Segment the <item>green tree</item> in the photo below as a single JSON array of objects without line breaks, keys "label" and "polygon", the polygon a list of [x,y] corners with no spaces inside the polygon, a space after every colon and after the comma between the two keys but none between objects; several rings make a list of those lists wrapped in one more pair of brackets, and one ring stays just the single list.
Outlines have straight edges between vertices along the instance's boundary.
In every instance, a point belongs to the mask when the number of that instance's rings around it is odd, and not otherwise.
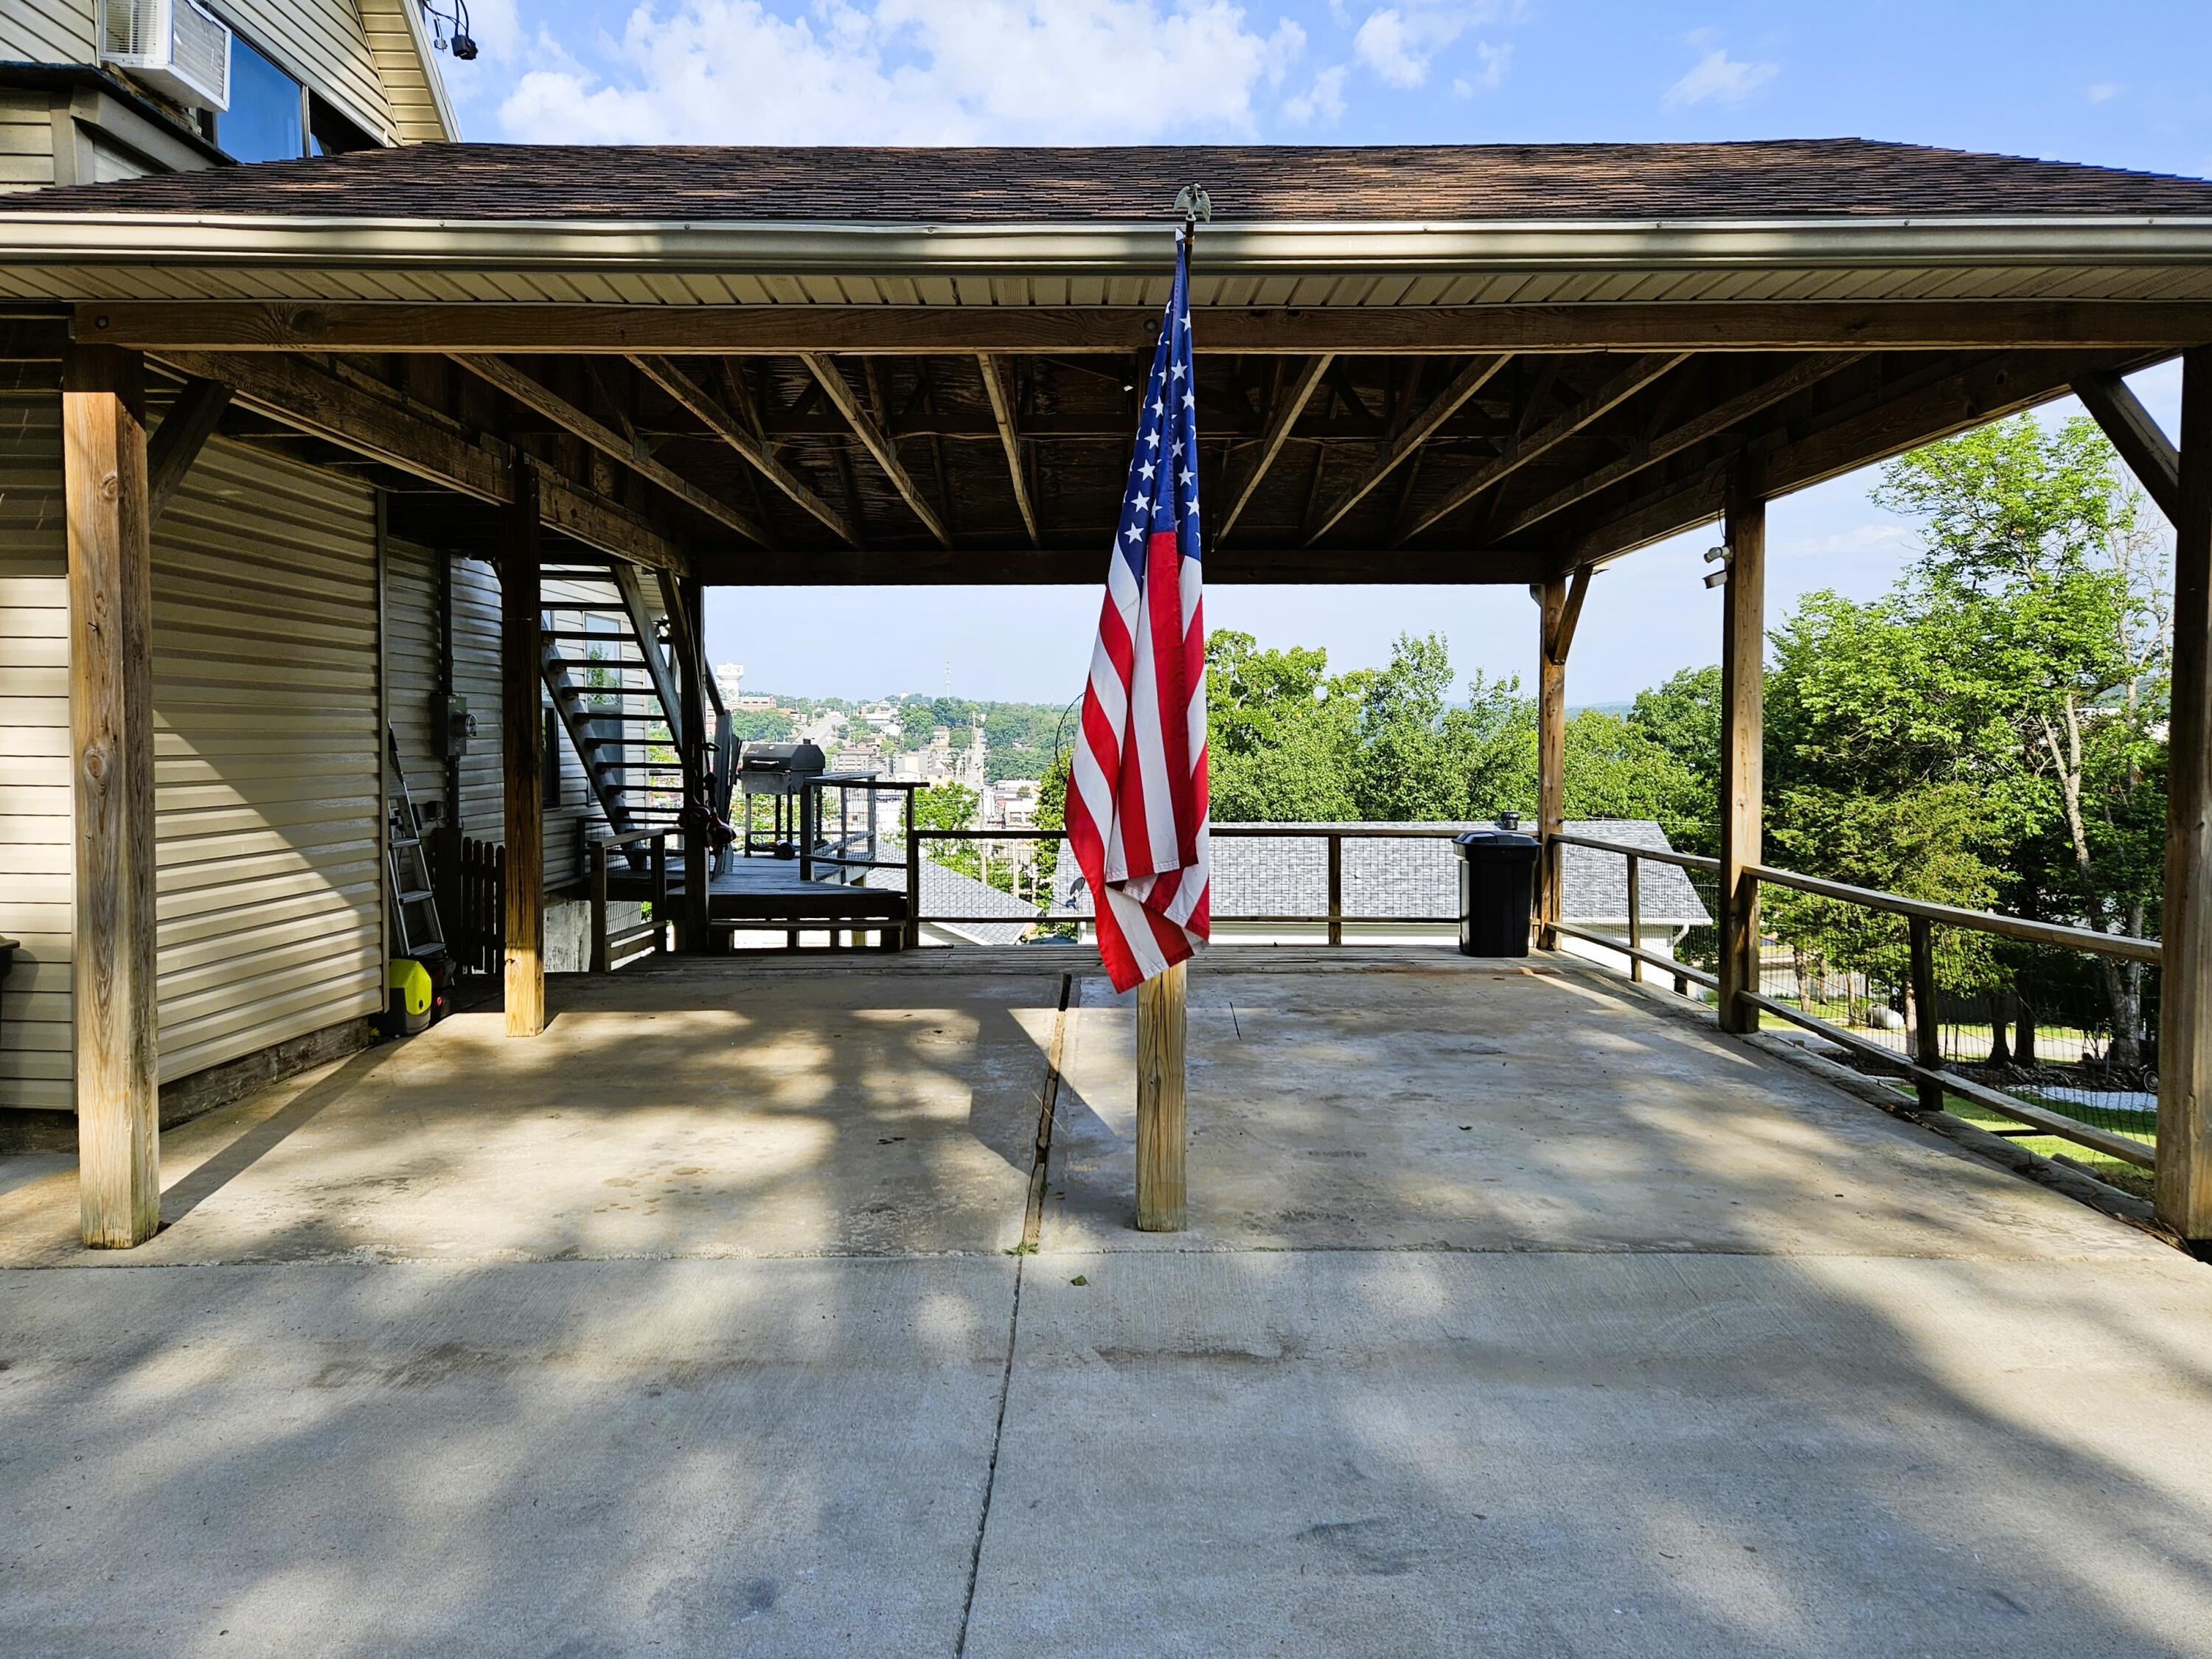
[{"label": "green tree", "polygon": [[1357,677],[1328,677],[1325,652],[1299,647],[1279,651],[1260,648],[1252,635],[1221,629],[1209,638],[1207,660],[1209,786],[1212,817],[1224,822],[1334,821],[1356,816],[1350,777],[1358,714]]}]

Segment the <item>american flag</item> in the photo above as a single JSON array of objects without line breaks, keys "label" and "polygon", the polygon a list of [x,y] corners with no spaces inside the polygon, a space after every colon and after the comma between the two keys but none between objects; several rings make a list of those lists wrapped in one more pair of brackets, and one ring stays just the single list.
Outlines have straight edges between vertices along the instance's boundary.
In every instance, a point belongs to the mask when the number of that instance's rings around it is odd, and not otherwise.
[{"label": "american flag", "polygon": [[1092,897],[1103,965],[1117,990],[1126,990],[1191,956],[1209,934],[1206,725],[1194,392],[1188,299],[1189,237],[1178,231],[1176,276],[1147,384],[1073,760],[1066,819],[1068,839]]}]

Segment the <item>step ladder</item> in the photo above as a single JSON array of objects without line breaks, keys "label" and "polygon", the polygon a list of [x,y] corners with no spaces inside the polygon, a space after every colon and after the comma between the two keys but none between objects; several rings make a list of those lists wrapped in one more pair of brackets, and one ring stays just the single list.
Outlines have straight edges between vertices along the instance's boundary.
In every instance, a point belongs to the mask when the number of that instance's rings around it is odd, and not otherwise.
[{"label": "step ladder", "polygon": [[393,957],[425,960],[444,954],[447,948],[422,838],[422,826],[407,785],[394,732],[386,726],[387,810],[386,864]]}]

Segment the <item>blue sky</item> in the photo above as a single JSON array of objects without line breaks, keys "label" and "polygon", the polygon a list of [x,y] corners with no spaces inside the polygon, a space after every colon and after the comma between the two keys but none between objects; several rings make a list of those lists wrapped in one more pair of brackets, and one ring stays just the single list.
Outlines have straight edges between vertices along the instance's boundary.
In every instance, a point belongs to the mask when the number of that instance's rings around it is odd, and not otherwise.
[{"label": "blue sky", "polygon": [[[671,0],[639,6],[592,0],[472,0],[478,60],[443,64],[468,137],[574,142],[1478,142],[1711,139],[1854,135],[2212,177],[2212,8],[2200,0],[2138,0],[2105,8],[2028,0],[1860,0],[1852,5],[1516,0],[1328,0],[1301,5],[1176,3],[1176,0],[846,0],[835,3]],[[969,696],[1060,701],[1080,690],[1098,600],[1088,589],[890,591],[827,597],[770,589],[714,594],[707,619],[713,654],[747,664],[749,687],[818,695],[954,690]],[[1217,588],[1208,594],[1209,620],[1279,643],[1323,645],[1341,667],[1378,663],[1401,629],[1443,631],[1462,672],[1530,672],[1534,608],[1520,590]],[[1576,701],[1612,701],[1717,654],[1717,601],[1698,582],[1701,535],[1634,556],[1600,579],[1578,636],[1570,687]],[[1910,527],[1873,507],[1857,477],[1790,497],[1771,508],[1770,603],[1778,616],[1797,593],[1825,586],[1863,597],[1887,586],[1911,547]],[[2179,379],[2169,368],[2141,377],[2138,390],[2172,430]]]}]

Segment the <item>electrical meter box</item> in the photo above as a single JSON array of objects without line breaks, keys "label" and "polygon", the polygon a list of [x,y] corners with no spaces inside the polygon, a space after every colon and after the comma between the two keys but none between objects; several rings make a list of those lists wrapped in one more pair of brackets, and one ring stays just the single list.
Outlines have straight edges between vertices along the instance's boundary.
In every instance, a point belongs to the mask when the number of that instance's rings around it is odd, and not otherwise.
[{"label": "electrical meter box", "polygon": [[458,758],[468,755],[470,741],[476,730],[476,718],[470,713],[466,696],[459,694],[434,693],[431,699],[431,735],[436,755],[442,759]]}]

